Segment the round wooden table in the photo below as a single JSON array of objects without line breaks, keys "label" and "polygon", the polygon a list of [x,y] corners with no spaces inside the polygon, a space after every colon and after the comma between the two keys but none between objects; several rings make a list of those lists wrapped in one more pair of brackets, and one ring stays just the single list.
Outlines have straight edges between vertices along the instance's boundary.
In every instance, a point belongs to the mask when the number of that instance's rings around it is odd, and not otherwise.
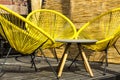
[{"label": "round wooden table", "polygon": [[58,77],[61,77],[62,73],[66,60],[68,56],[68,55],[67,51],[70,46],[72,43],[76,43],[78,47],[79,53],[80,54],[81,54],[84,61],[85,67],[86,69],[89,73],[92,78],[94,76],[90,66],[88,62],[87,58],[81,47],[81,44],[86,44],[87,45],[94,44],[98,41],[96,40],[82,39],[59,39],[54,41],[59,42],[61,42],[66,44],[65,49],[59,64],[58,67]]}]

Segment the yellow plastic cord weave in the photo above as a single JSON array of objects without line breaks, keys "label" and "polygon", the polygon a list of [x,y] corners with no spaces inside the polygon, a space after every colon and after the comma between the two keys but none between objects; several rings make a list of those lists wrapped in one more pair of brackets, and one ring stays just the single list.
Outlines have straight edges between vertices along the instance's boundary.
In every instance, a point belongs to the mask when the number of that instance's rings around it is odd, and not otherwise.
[{"label": "yellow plastic cord weave", "polygon": [[85,45],[87,48],[98,51],[104,50],[109,47],[113,45],[119,37],[120,35],[120,8],[116,9],[115,9],[100,15],[91,21],[90,21],[81,27],[77,33],[76,37],[79,39],[94,39],[98,40],[95,45],[88,45],[90,46]]},{"label": "yellow plastic cord weave", "polygon": [[[59,12],[55,11],[56,10],[41,9],[40,10],[36,10],[31,12],[27,17],[27,19],[31,21],[32,23],[40,28],[41,28],[46,32],[54,39],[56,40],[57,39],[73,39],[75,36],[76,32],[76,28],[72,22],[65,16]],[[61,43],[57,43],[57,41],[53,46],[53,47],[57,47],[61,45]],[[29,30],[29,28],[26,29]]]},{"label": "yellow plastic cord weave", "polygon": [[[11,10],[1,5],[0,6],[0,34],[8,41],[12,48],[13,48],[17,51],[23,54],[30,54],[34,52],[38,47],[46,48],[49,47],[55,42],[53,38],[51,38],[49,34],[48,34],[43,30],[40,28],[39,28],[33,24],[23,17]],[[32,30],[34,31],[32,32],[27,31],[25,26],[27,23],[27,27]]]}]

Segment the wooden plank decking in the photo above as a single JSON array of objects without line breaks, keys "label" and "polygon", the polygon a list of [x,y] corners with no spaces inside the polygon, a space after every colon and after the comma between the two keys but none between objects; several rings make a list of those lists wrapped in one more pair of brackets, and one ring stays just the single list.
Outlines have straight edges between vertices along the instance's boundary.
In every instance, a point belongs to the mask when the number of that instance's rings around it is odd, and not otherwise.
[{"label": "wooden plank decking", "polygon": [[[57,80],[54,74],[49,66],[46,62],[44,58],[38,57],[36,59],[36,65],[38,69],[37,73],[36,71],[35,73],[34,68],[30,68],[30,65],[31,67],[29,60],[30,62],[30,58],[28,57],[19,57],[19,59],[23,62],[19,62],[14,59],[16,58],[8,58],[5,65],[4,69],[4,73],[3,76],[1,72],[1,75],[0,80]],[[71,62],[69,59],[66,63],[65,67],[63,71],[63,73],[60,79],[58,80],[119,80],[120,78],[120,65],[118,64],[109,64],[108,68],[107,66],[107,71],[106,75],[103,75],[103,69],[104,71],[103,65],[100,64],[102,63],[90,62],[90,64],[94,74],[94,77],[90,77],[88,72],[85,71],[87,70],[85,70],[83,65],[81,61],[76,61],[76,67],[74,63],[69,71],[68,67]],[[52,65],[56,70],[57,68],[58,62],[57,64],[56,59],[53,59],[49,58],[49,60]],[[3,61],[3,57],[2,59],[0,59],[1,63]]]}]

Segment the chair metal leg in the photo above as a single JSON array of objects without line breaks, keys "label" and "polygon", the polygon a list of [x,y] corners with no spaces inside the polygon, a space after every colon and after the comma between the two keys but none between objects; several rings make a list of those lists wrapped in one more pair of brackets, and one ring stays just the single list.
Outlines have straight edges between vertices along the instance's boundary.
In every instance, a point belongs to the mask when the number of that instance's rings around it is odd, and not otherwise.
[{"label": "chair metal leg", "polygon": [[36,72],[37,70],[37,68],[35,62],[35,54],[33,54],[35,53],[31,54],[31,67],[35,66],[34,67]]},{"label": "chair metal leg", "polygon": [[116,50],[120,56],[120,53],[116,46],[114,45],[113,45]]},{"label": "chair metal leg", "polygon": [[[28,56],[32,57],[31,58],[31,68],[33,68],[34,66],[36,72],[37,70],[37,68],[35,62],[35,53],[33,53]],[[17,58],[27,56],[29,55],[21,55],[22,56],[16,56],[15,59],[17,61],[22,62],[24,61],[22,61]]]},{"label": "chair metal leg", "polygon": [[108,52],[106,48],[105,53],[105,62],[104,71],[103,75],[106,75],[106,72],[108,64]]},{"label": "chair metal leg", "polygon": [[50,63],[42,50],[41,48],[40,50],[46,61],[50,67],[57,78],[58,79],[59,79],[55,70]]},{"label": "chair metal leg", "polygon": [[2,58],[4,53],[4,49],[3,51],[4,48],[4,45],[5,41],[1,40],[0,41],[0,58]]},{"label": "chair metal leg", "polygon": [[2,72],[3,68],[8,57],[12,49],[11,47],[10,47],[6,56],[3,62],[3,63],[0,64],[2,65],[1,68],[0,72]]}]

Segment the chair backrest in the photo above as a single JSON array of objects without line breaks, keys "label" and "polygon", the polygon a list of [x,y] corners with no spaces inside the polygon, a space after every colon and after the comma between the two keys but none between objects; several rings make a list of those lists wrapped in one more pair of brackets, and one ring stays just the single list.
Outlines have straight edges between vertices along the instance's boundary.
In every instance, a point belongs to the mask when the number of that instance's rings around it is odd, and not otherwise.
[{"label": "chair backrest", "polygon": [[[12,48],[13,48],[17,51],[23,54],[30,54],[34,52],[38,47],[43,47],[45,48],[50,46],[54,43],[54,39],[49,36],[49,34],[48,34],[43,30],[40,28],[39,28],[33,24],[23,17],[15,12],[1,5],[0,6],[0,34],[8,41]],[[32,33],[28,31],[27,31],[25,26],[27,23],[27,27],[31,28],[36,32],[32,32]]]},{"label": "chair backrest", "polygon": [[79,39],[94,39],[98,40],[95,45],[87,46],[89,48],[94,50],[98,50],[99,51],[104,50],[109,47],[113,45],[119,37],[120,35],[120,8],[119,8],[112,10],[102,14],[90,21],[81,27],[78,31],[76,37]]},{"label": "chair backrest", "polygon": [[[28,21],[29,20],[35,25],[41,28],[46,32],[49,34],[50,34],[51,37],[56,40],[57,39],[73,39],[75,36],[76,32],[76,28],[72,22],[69,20],[71,19],[69,19],[61,13],[54,10],[42,9],[38,10],[36,10],[31,12],[27,17]],[[61,45],[61,43],[57,43],[57,42],[52,46],[56,47]],[[28,27],[27,29],[29,30]]]}]

